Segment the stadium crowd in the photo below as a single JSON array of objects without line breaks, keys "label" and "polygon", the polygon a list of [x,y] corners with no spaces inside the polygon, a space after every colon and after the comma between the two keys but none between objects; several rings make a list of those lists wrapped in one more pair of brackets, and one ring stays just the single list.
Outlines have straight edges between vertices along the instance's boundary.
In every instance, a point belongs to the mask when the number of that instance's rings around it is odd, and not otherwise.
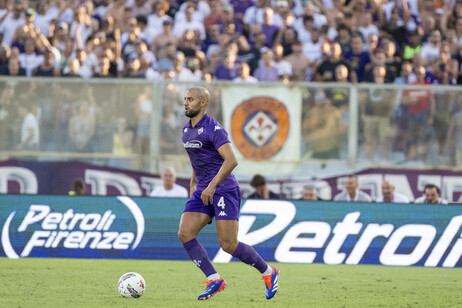
[{"label": "stadium crowd", "polygon": [[[208,80],[213,79],[246,82],[288,80],[297,81],[331,81],[374,82],[374,75],[384,74],[384,83],[408,83],[457,84],[462,83],[460,68],[462,61],[462,0],[349,0],[345,1],[323,0],[188,0],[67,0],[63,1],[47,0],[0,0],[0,74],[10,76],[55,76],[88,78],[105,77],[145,78],[149,80],[173,79],[184,81]],[[418,79],[415,73],[423,67],[426,75],[423,80]]]}]

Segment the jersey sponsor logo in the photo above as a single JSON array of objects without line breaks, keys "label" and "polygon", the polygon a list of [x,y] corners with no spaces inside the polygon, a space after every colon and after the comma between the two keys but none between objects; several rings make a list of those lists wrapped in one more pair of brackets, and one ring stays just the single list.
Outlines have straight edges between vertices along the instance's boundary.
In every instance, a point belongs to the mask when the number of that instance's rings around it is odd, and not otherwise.
[{"label": "jersey sponsor logo", "polygon": [[288,111],[284,104],[278,100],[270,97],[256,97],[244,101],[236,108],[231,117],[231,133],[236,146],[242,155],[246,158],[259,161],[268,160],[280,152],[287,140],[290,126],[290,119]]},{"label": "jersey sponsor logo", "polygon": [[220,216],[227,216],[227,214],[223,211],[222,211],[217,215]]},{"label": "jersey sponsor logo", "polygon": [[202,148],[202,142],[201,142],[197,140],[191,140],[193,141],[189,141],[185,143],[183,143],[185,149],[186,148]]},{"label": "jersey sponsor logo", "polygon": [[198,133],[199,135],[203,133],[204,132],[204,128],[202,126],[198,131]]}]

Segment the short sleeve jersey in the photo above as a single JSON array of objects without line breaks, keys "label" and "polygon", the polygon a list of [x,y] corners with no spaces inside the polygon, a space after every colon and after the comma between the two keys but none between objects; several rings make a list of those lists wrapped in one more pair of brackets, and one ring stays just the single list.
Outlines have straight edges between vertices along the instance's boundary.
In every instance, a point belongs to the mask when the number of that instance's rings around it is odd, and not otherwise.
[{"label": "short sleeve jersey", "polygon": [[[196,188],[199,192],[205,189],[216,175],[221,167],[224,161],[218,150],[224,143],[230,143],[227,132],[223,128],[215,119],[205,114],[201,120],[193,127],[189,120],[183,128],[183,144],[190,158],[191,164],[194,171],[197,182]],[[224,191],[233,189],[239,185],[233,174],[230,174],[217,186],[216,191]]]}]

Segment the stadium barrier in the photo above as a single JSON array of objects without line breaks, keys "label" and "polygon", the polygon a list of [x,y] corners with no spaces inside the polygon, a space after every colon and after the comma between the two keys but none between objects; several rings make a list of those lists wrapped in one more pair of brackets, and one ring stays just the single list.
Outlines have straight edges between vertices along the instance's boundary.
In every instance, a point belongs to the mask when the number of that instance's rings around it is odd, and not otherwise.
[{"label": "stadium barrier", "polygon": [[[449,86],[318,83],[267,83],[249,84],[216,81],[198,83],[208,89],[211,95],[211,102],[207,112],[219,121],[228,133],[240,164],[234,173],[239,179],[250,178],[256,173],[279,179],[310,175],[327,176],[357,169],[376,167],[392,167],[459,168],[462,164],[462,140],[460,132],[462,125],[462,87]],[[174,166],[179,176],[189,177],[191,173],[189,160],[181,140],[184,124],[187,120],[184,114],[183,97],[187,88],[199,84],[168,80],[154,83],[144,80],[119,80],[59,78],[22,78],[0,77],[0,160],[12,159],[46,161],[64,161],[75,160],[100,165],[159,174],[166,166]],[[39,121],[40,141],[29,148],[18,149],[22,122],[18,116],[17,107],[22,105],[29,108]],[[417,106],[411,108],[405,100],[425,101],[421,105],[434,107],[433,119],[427,119],[428,109],[415,114]],[[113,133],[120,130],[132,137],[131,146],[119,147]]]},{"label": "stadium barrier", "polygon": [[[370,204],[321,202],[244,200],[241,209],[239,239],[255,247],[265,260],[292,263],[359,264],[373,264],[393,266],[461,267],[462,241],[461,237],[462,215],[462,205]],[[177,230],[185,199],[170,199],[121,196],[117,197],[1,195],[0,200],[1,248],[0,256],[9,258],[40,257],[80,258],[189,260],[177,236]],[[199,237],[213,262],[233,262],[233,257],[219,249],[214,225],[209,225],[200,233]]]}]

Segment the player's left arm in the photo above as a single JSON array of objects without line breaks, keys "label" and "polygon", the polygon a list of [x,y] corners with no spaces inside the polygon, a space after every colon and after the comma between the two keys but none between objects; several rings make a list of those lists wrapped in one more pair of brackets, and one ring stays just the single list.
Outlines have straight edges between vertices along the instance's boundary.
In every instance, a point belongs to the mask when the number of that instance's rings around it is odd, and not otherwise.
[{"label": "player's left arm", "polygon": [[230,143],[229,142],[220,146],[218,149],[219,154],[223,157],[224,161],[221,167],[215,177],[211,181],[206,189],[202,192],[201,197],[202,200],[205,205],[213,204],[213,196],[215,192],[217,186],[229,175],[238,164],[234,151]]}]

